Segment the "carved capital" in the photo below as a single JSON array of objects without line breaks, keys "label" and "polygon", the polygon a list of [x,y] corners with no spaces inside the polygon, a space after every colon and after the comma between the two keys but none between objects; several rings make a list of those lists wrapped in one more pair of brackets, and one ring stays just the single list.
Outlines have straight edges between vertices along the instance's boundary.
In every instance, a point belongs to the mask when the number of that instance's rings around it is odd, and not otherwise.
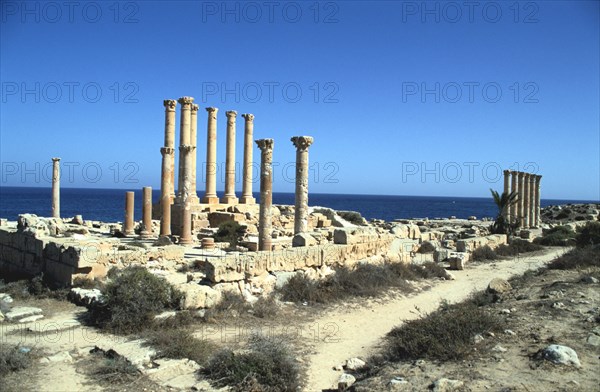
[{"label": "carved capital", "polygon": [[191,145],[180,145],[179,147],[180,153],[187,153],[192,151],[197,148],[196,147]]},{"label": "carved capital", "polygon": [[542,177],[541,175],[537,175],[536,178],[536,182],[538,183],[540,182]]},{"label": "carved capital", "polygon": [[518,176],[520,180],[521,179],[524,178],[525,174],[524,172],[518,172]]},{"label": "carved capital", "polygon": [[291,138],[291,140],[294,145],[297,149],[299,151],[304,151],[308,149],[313,143],[314,140],[313,137],[307,136],[296,136]]},{"label": "carved capital", "polygon": [[215,114],[217,113],[219,109],[215,107],[206,107],[205,110],[210,114]]},{"label": "carved capital", "polygon": [[199,105],[195,104],[192,104],[191,107],[191,111],[192,115],[197,115],[197,113],[199,109]]},{"label": "carved capital", "polygon": [[187,106],[192,104],[194,100],[194,98],[193,97],[189,97],[185,96],[178,99],[178,102],[183,106]]},{"label": "carved capital", "polygon": [[247,121],[245,122],[249,122],[249,123],[254,121],[255,116],[252,114],[242,114],[242,117]]},{"label": "carved capital", "polygon": [[165,100],[164,99],[163,104],[165,107],[166,111],[175,111],[177,103],[175,100]]},{"label": "carved capital", "polygon": [[510,170],[504,170],[503,172],[505,176],[508,176],[510,174]]},{"label": "carved capital", "polygon": [[274,145],[274,140],[272,139],[257,139],[259,140],[255,140],[255,142],[261,151],[272,150]]},{"label": "carved capital", "polygon": [[160,151],[163,156],[168,155],[173,155],[175,150],[174,148],[168,147],[161,147]]},{"label": "carved capital", "polygon": [[229,120],[230,119],[235,119],[237,116],[237,111],[233,110],[229,111],[225,111],[227,112],[225,113]]},{"label": "carved capital", "polygon": [[62,159],[58,157],[56,157],[51,159],[53,160],[51,161],[56,162],[58,162]]}]

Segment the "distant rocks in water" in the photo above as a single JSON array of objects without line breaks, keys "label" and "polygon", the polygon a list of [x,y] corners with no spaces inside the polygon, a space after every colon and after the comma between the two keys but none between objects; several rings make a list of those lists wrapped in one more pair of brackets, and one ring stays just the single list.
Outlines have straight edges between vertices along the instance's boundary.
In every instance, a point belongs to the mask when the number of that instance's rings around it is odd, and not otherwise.
[{"label": "distant rocks in water", "polygon": [[591,204],[573,204],[549,206],[541,209],[541,216],[544,223],[561,223],[585,221],[595,221],[599,220],[600,214],[600,204],[589,203]]}]

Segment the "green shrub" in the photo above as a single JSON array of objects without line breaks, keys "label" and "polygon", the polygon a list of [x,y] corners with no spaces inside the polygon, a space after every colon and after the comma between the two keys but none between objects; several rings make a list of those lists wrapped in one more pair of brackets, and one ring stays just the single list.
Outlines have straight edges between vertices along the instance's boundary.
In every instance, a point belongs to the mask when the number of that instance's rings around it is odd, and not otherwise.
[{"label": "green shrub", "polygon": [[91,378],[98,382],[102,382],[108,384],[125,384],[130,383],[142,376],[141,375],[140,371],[126,359],[120,356],[112,356],[106,357],[102,354],[95,354],[98,355],[102,355],[102,357],[99,364],[93,367],[90,373]]},{"label": "green shrub", "polygon": [[349,222],[353,224],[361,226],[365,225],[365,221],[361,214],[359,212],[353,211],[338,211],[337,213],[340,217]]},{"label": "green shrub", "polygon": [[189,330],[181,328],[174,329],[167,329],[154,331],[147,336],[147,344],[153,347],[156,351],[156,358],[161,358],[182,359],[187,358],[193,360],[202,366],[215,350],[216,346],[211,342],[207,340],[202,340],[194,337]]},{"label": "green shrub", "polygon": [[600,267],[600,246],[596,246],[592,247],[591,246],[583,248],[576,248],[552,261],[548,266],[549,269],[567,270],[584,268],[589,267]]},{"label": "green shrub", "polygon": [[502,256],[515,256],[523,253],[527,253],[537,251],[543,249],[541,245],[517,238],[513,238],[508,245],[503,244],[497,247],[495,251],[497,255]]},{"label": "green shrub", "polygon": [[237,222],[233,221],[228,221],[220,224],[218,230],[215,236],[215,241],[220,242],[228,242],[230,248],[234,248],[238,245],[239,238],[243,233],[245,229]]},{"label": "green shrub", "polygon": [[0,343],[0,376],[4,376],[12,372],[22,370],[28,368],[31,364],[31,360],[30,353],[21,350],[19,346],[15,346],[2,343]]},{"label": "green shrub", "polygon": [[142,266],[131,266],[120,271],[113,280],[107,283],[103,291],[104,300],[100,302],[95,302],[90,308],[91,321],[100,327],[116,333],[125,333],[138,332],[151,326],[155,315],[166,309],[174,309],[178,307],[182,298],[182,294],[163,278],[155,276]]},{"label": "green shrub", "polygon": [[470,302],[448,306],[444,306],[432,313],[418,319],[405,322],[402,326],[394,328],[387,336],[384,348],[384,356],[391,361],[415,360],[421,358],[445,361],[452,360],[461,360],[467,358],[473,350],[473,337],[477,334],[502,330],[502,320],[496,315],[492,314]]},{"label": "green shrub", "polygon": [[237,354],[230,350],[222,350],[215,354],[201,371],[206,376],[218,387],[231,386],[236,391],[250,390],[249,385],[254,387],[253,391],[276,391],[289,392],[296,391],[299,387],[299,370],[287,346],[283,341],[272,338],[253,336],[249,345],[250,351]]},{"label": "green shrub", "polygon": [[576,243],[578,247],[582,247],[590,245],[600,245],[600,222],[589,222],[584,226],[579,228],[576,237]]},{"label": "green shrub", "polygon": [[575,236],[576,234],[570,226],[556,226],[556,227],[543,231],[543,236],[535,239],[535,243],[538,244],[548,246],[564,246],[573,245]]},{"label": "green shrub", "polygon": [[499,259],[499,257],[493,249],[492,249],[487,245],[485,245],[485,246],[477,248],[472,252],[472,260],[475,261],[480,261],[495,260]]},{"label": "green shrub", "polygon": [[428,241],[426,241],[422,243],[418,250],[418,253],[430,253],[434,252],[436,248],[435,245]]},{"label": "green shrub", "polygon": [[260,318],[268,318],[276,315],[279,309],[279,307],[273,295],[263,296],[259,297],[257,301],[253,304],[251,310],[253,315]]}]

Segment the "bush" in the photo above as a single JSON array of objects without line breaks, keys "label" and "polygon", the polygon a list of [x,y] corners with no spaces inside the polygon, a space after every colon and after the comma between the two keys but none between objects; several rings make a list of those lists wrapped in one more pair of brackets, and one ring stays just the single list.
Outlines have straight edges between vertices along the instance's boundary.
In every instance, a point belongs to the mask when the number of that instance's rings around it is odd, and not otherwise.
[{"label": "bush", "polygon": [[220,224],[218,230],[215,236],[215,241],[220,242],[228,242],[230,248],[234,248],[237,246],[238,242],[240,236],[243,235],[244,229],[238,222],[232,221],[228,221]]},{"label": "bush", "polygon": [[418,250],[418,253],[430,253],[434,252],[436,248],[435,245],[428,241],[426,241],[422,243]]},{"label": "bush", "polygon": [[282,341],[273,338],[269,339],[253,335],[250,342],[249,352],[237,354],[230,350],[222,350],[215,354],[201,372],[213,381],[216,386],[230,386],[237,391],[249,390],[249,385],[253,386],[253,391],[296,391],[299,387],[299,370],[286,344]]},{"label": "bush", "polygon": [[515,238],[507,245],[503,244],[497,247],[495,251],[497,255],[502,256],[515,256],[523,253],[527,253],[537,251],[543,249],[541,245],[527,241],[522,239]]},{"label": "bush", "polygon": [[578,232],[576,238],[576,243],[578,247],[582,247],[590,245],[600,245],[600,222],[589,222],[583,227],[578,228]]},{"label": "bush", "polygon": [[413,360],[424,358],[446,361],[465,359],[473,350],[473,337],[477,334],[502,330],[502,321],[497,315],[491,314],[474,304],[468,302],[449,306],[443,306],[438,310],[422,318],[405,322],[402,326],[394,328],[388,335],[386,339],[387,343],[384,348],[384,356],[390,361]]},{"label": "bush", "polygon": [[258,299],[252,306],[252,314],[257,317],[262,318],[266,318],[271,317],[276,315],[279,309],[279,307],[273,295],[263,296]]},{"label": "bush", "polygon": [[0,291],[8,294],[15,299],[28,299],[33,297],[40,299],[52,298],[58,300],[66,300],[67,298],[68,290],[63,288],[53,289],[50,288],[45,281],[42,273],[29,279],[23,279],[4,284],[0,287]]},{"label": "bush", "polygon": [[356,225],[363,226],[365,225],[365,221],[361,214],[359,212],[351,211],[338,211],[337,213],[340,217],[349,222]]},{"label": "bush", "polygon": [[475,261],[480,261],[495,260],[499,259],[499,257],[493,249],[492,249],[487,245],[485,245],[485,246],[477,248],[472,252],[472,260]]},{"label": "bush", "polygon": [[14,346],[6,344],[0,344],[0,376],[4,376],[12,372],[22,370],[28,368],[31,364],[31,359],[29,353],[20,350],[19,346]]},{"label": "bush", "polygon": [[556,226],[556,227],[543,231],[542,237],[536,238],[534,243],[547,246],[565,246],[572,245],[576,234],[570,226]]},{"label": "bush", "polygon": [[585,268],[586,267],[600,267],[600,246],[593,246],[595,247],[576,248],[552,261],[548,266],[549,269],[565,270]]},{"label": "bush", "polygon": [[[120,356],[110,356],[108,357],[103,357],[99,365],[94,366],[91,372],[91,377],[98,382],[103,382],[109,384],[123,384],[132,382],[141,376],[140,371],[126,359]],[[103,354],[95,354],[99,356]]]},{"label": "bush", "polygon": [[154,331],[147,336],[147,344],[153,347],[156,351],[156,358],[161,358],[182,359],[187,358],[193,360],[201,365],[204,364],[211,354],[215,349],[215,345],[209,341],[196,338],[191,334],[189,330],[180,328],[169,329]]},{"label": "bush", "polygon": [[125,333],[138,332],[148,327],[152,324],[155,315],[168,308],[174,309],[178,307],[183,296],[172,285],[165,280],[150,273],[146,268],[139,266],[132,266],[121,270],[113,280],[107,283],[103,291],[104,300],[100,303],[96,301],[90,308],[91,321],[100,327],[116,333]]}]

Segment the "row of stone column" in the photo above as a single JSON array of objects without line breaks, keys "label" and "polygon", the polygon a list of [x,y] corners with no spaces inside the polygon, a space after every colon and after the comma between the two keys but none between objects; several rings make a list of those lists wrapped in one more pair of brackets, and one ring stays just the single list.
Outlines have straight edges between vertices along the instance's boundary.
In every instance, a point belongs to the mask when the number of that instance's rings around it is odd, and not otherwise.
[{"label": "row of stone column", "polygon": [[518,222],[519,228],[536,228],[540,226],[541,220],[540,210],[541,208],[540,185],[542,176],[524,172],[504,170],[504,193],[516,192],[517,196],[517,202],[511,205],[505,213],[505,217],[508,222]]},{"label": "row of stone column", "polygon": [[[142,187],[142,225],[140,233],[140,238],[149,238],[153,237],[152,220],[152,187]],[[123,225],[123,234],[130,236],[135,235],[134,206],[134,192],[130,191],[125,194],[125,217]]]}]

